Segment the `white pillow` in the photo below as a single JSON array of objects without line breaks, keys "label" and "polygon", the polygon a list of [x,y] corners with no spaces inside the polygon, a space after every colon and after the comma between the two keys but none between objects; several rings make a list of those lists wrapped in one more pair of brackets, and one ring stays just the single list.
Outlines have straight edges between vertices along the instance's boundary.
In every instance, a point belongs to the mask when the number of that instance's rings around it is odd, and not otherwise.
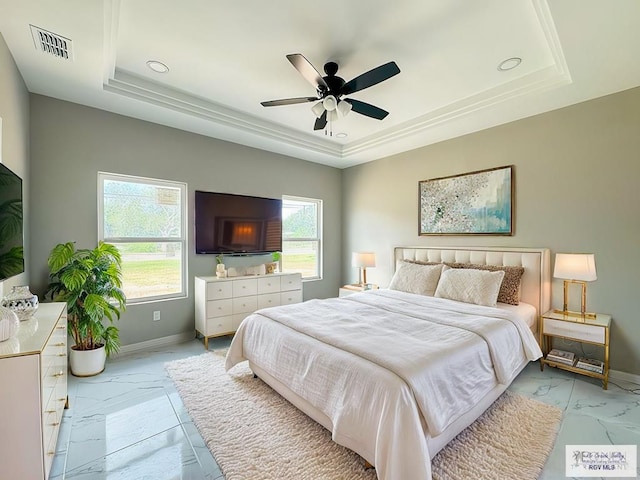
[{"label": "white pillow", "polygon": [[442,264],[432,265],[426,265],[403,261],[398,261],[395,274],[392,279],[388,289],[429,296],[433,296],[437,286],[443,266]]},{"label": "white pillow", "polygon": [[503,271],[491,271],[472,269],[453,269],[445,266],[435,292],[435,297],[444,298],[469,303],[486,306],[496,306],[497,299],[505,272]]}]

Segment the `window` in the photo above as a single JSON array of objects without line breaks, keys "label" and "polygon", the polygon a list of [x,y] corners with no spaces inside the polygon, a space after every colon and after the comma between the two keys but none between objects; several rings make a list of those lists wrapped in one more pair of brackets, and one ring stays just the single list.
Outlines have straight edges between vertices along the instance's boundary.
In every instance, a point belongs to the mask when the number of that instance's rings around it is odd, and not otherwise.
[{"label": "window", "polygon": [[98,177],[98,220],[99,238],[116,246],[122,255],[123,265],[123,287],[128,303],[184,297],[186,296],[186,207],[186,184],[174,182],[99,172]]},{"label": "window", "polygon": [[321,239],[322,235],[322,200],[297,197],[283,196],[282,212],[283,216],[283,239],[282,268],[284,272],[300,272],[303,279],[321,279],[322,251]]}]

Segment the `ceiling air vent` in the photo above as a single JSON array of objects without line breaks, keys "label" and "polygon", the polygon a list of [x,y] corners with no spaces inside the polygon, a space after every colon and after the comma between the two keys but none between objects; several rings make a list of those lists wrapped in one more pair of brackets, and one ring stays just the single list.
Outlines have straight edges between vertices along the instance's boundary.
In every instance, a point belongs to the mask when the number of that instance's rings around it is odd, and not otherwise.
[{"label": "ceiling air vent", "polygon": [[69,39],[32,25],[30,25],[33,38],[36,49],[62,59],[72,60],[72,41]]}]

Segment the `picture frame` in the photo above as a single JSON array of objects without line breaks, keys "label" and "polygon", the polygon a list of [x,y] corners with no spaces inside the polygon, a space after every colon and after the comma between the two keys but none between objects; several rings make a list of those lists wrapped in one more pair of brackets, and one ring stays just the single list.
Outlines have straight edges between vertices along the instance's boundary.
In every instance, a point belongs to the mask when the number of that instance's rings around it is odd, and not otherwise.
[{"label": "picture frame", "polygon": [[419,209],[419,235],[492,235],[513,236],[514,166],[510,165],[450,176],[418,181]]}]

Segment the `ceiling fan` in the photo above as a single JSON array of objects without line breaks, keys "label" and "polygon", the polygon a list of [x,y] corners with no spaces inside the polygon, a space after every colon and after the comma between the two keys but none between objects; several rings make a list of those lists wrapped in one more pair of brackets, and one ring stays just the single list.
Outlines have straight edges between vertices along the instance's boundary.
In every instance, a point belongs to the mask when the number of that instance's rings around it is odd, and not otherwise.
[{"label": "ceiling fan", "polygon": [[322,76],[310,62],[301,54],[288,54],[287,58],[306,80],[316,88],[316,97],[300,97],[260,102],[264,107],[278,106],[320,101],[311,108],[317,118],[314,125],[314,130],[323,130],[329,122],[336,120],[352,111],[376,119],[381,120],[385,118],[389,112],[368,103],[353,99],[341,97],[357,92],[386,80],[401,72],[395,61],[389,62],[364,73],[347,82],[336,74],[338,70],[338,64],[334,62],[329,62],[324,65],[326,76]]}]

